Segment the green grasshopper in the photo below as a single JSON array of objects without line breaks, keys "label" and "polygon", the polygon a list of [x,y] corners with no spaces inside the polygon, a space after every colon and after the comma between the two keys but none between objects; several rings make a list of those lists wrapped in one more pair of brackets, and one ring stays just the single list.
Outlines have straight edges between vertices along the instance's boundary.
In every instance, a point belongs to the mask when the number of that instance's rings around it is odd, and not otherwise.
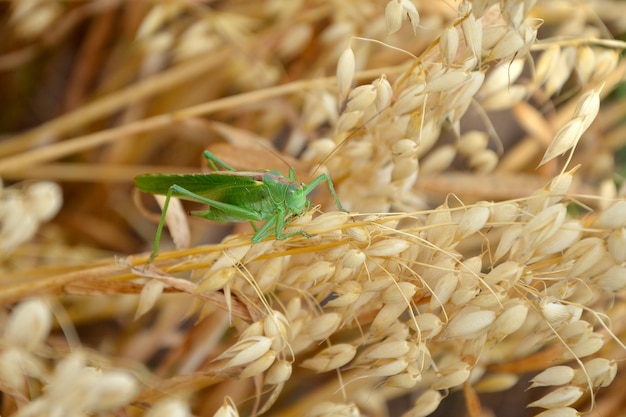
[{"label": "green grasshopper", "polygon": [[146,174],[135,177],[135,186],[143,192],[166,196],[153,247],[148,263],[156,257],[170,199],[175,197],[208,205],[210,209],[203,211],[192,211],[190,215],[220,222],[266,221],[255,233],[251,239],[254,244],[270,236],[274,228],[276,239],[282,240],[295,235],[310,236],[302,230],[283,234],[284,227],[294,218],[301,215],[310,208],[310,201],[306,198],[321,182],[326,181],[339,209],[345,211],[340,202],[328,174],[321,174],[308,184],[298,182],[293,167],[289,171],[289,178],[284,177],[279,171],[270,170],[258,171],[238,171],[209,152],[205,150],[204,157],[214,172],[203,174]]}]

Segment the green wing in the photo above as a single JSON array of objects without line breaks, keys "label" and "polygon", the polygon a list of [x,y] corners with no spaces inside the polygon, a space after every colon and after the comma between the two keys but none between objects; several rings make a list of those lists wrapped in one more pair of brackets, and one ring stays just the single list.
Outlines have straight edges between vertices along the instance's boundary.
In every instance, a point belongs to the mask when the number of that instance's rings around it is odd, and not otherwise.
[{"label": "green wing", "polygon": [[[238,199],[243,193],[252,194],[260,188],[264,186],[263,182],[258,180],[260,174],[254,173],[249,173],[249,175],[232,175],[229,173],[221,173],[217,174],[146,174],[135,177],[135,184],[137,188],[146,193],[162,195],[166,195],[172,185],[176,185],[200,196],[219,201],[227,202]],[[193,198],[174,192],[173,196],[192,201],[196,201]]]}]

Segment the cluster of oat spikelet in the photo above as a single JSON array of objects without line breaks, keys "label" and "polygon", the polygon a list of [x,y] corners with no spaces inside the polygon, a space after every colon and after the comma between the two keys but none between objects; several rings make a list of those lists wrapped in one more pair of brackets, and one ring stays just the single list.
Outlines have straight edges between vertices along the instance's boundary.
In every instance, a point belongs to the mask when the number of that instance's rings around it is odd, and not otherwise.
[{"label": "cluster of oat spikelet", "polygon": [[[600,400],[618,374],[618,360],[624,357],[626,266],[626,200],[611,178],[611,154],[623,145],[623,99],[604,113],[599,104],[624,79],[626,65],[618,56],[626,44],[608,38],[607,28],[591,22],[590,14],[624,32],[626,21],[611,9],[620,2],[567,2],[547,0],[456,1],[286,2],[257,2],[254,16],[236,2],[222,10],[183,1],[147,3],[136,41],[145,51],[144,71],[162,67],[165,54],[174,68],[234,44],[247,49],[262,17],[284,27],[273,41],[282,60],[298,60],[318,41],[326,50],[318,69],[337,73],[304,74],[312,79],[287,92],[298,94],[290,117],[299,118],[289,145],[297,152],[310,137],[300,161],[328,172],[347,213],[335,211],[329,193],[310,196],[321,205],[291,222],[284,231],[305,230],[310,236],[250,243],[250,234],[232,234],[219,244],[161,253],[149,267],[144,256],[66,267],[17,270],[11,258],[40,222],[48,220],[61,203],[57,188],[47,183],[2,189],[0,196],[0,243],[6,275],[0,290],[0,384],[2,416],[146,415],[151,417],[205,415],[225,416],[254,415],[320,417],[393,416],[414,417],[430,415],[461,390],[470,417],[493,415],[480,394],[530,388],[526,405],[542,417],[575,416],[602,406]],[[21,37],[36,37],[63,14],[61,3],[32,1],[12,2],[10,24]],[[221,58],[239,72],[232,83],[243,91],[272,86],[282,75],[266,62],[247,62],[238,56]],[[540,165],[543,179],[512,199],[477,198],[473,189],[490,186],[490,179],[529,175],[525,168]],[[76,328],[90,325],[103,333],[97,345],[81,346]],[[499,132],[515,121],[527,136],[515,143],[502,144]],[[167,122],[146,116],[133,133],[155,133]],[[180,120],[192,121],[211,111],[201,105],[179,112]],[[0,172],[20,172],[10,158],[0,159]],[[277,119],[265,114],[254,121],[269,131]],[[455,188],[432,191],[432,185],[451,177]],[[117,4],[93,1],[90,14]],[[116,324],[114,331],[94,325],[105,318]],[[399,397],[408,401],[404,409],[388,408]],[[580,184],[580,175],[599,179],[596,184]],[[320,31],[319,15],[333,21]],[[615,415],[609,404],[599,414]],[[385,70],[375,65],[378,60],[390,63]]]}]

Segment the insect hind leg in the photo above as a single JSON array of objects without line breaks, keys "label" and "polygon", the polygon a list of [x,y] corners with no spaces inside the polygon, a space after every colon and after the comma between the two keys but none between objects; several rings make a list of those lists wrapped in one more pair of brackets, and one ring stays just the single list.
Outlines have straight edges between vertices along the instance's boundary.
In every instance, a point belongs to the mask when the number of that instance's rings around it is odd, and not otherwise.
[{"label": "insect hind leg", "polygon": [[[207,161],[210,167],[215,171],[227,170],[228,171],[237,171],[233,167],[228,164],[220,159],[208,150],[205,150],[203,154],[204,157]],[[218,166],[221,167],[222,168],[218,168]]]}]

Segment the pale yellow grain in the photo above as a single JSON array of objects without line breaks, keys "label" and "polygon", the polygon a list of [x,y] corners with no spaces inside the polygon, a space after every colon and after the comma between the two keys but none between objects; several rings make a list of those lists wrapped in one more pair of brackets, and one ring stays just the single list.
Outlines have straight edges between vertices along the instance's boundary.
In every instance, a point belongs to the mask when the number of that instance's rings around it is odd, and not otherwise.
[{"label": "pale yellow grain", "polygon": [[472,283],[468,283],[459,285],[453,294],[450,301],[457,306],[462,306],[467,304],[479,294],[481,290],[477,282]]},{"label": "pale yellow grain", "polygon": [[564,260],[574,261],[574,264],[569,272],[569,276],[574,277],[579,277],[587,274],[587,272],[597,265],[600,259],[606,254],[606,250],[604,246],[604,242],[601,238],[590,237],[578,241],[565,251],[564,256]]},{"label": "pale yellow grain", "polygon": [[230,248],[223,251],[223,255],[211,266],[210,271],[217,271],[223,268],[232,267],[236,267],[246,255],[253,245],[249,244],[251,245],[244,245]]},{"label": "pale yellow grain", "polygon": [[576,370],[575,375],[572,380],[572,384],[577,385],[586,385],[589,377],[594,388],[609,386],[616,376],[618,369],[617,361],[611,359],[611,360],[604,358],[594,358],[584,363],[585,373],[580,369]]},{"label": "pale yellow grain", "polygon": [[494,254],[494,259],[499,260],[511,250],[515,244],[516,244],[521,240],[524,230],[523,226],[519,225],[513,225],[513,226],[506,228],[501,237],[498,243],[498,245]]},{"label": "pale yellow grain", "polygon": [[575,147],[580,139],[585,130],[585,125],[589,124],[584,116],[575,118],[569,121],[562,127],[558,130],[547,149],[539,165],[540,166],[557,157],[565,153]]},{"label": "pale yellow grain", "polygon": [[255,360],[244,368],[239,375],[239,379],[245,379],[249,378],[254,377],[261,374],[270,368],[274,362],[277,355],[277,351],[270,350],[265,352],[261,357]]},{"label": "pale yellow grain", "polygon": [[420,163],[420,174],[426,175],[439,173],[448,168],[453,161],[456,155],[456,148],[451,145],[445,145],[435,149],[426,156]]},{"label": "pale yellow grain", "polygon": [[303,330],[310,338],[316,341],[326,340],[340,325],[342,321],[341,315],[337,313],[327,313],[309,320],[307,326]]},{"label": "pale yellow grain", "polygon": [[276,257],[265,261],[259,270],[255,275],[255,279],[260,290],[263,292],[270,290],[277,284],[282,274],[284,267],[284,259],[280,257]]},{"label": "pale yellow grain", "polygon": [[39,225],[34,213],[28,209],[22,196],[16,193],[5,193],[0,201],[0,217],[3,221],[0,225],[0,251],[9,251],[32,238],[35,234]]},{"label": "pale yellow grain", "polygon": [[[21,348],[7,347],[0,352],[0,382],[5,386],[18,392],[23,392],[26,386],[27,376],[36,377],[41,377],[44,371],[43,364],[38,364],[34,357],[30,355]],[[40,368],[32,373],[36,368]]]},{"label": "pale yellow grain", "polygon": [[279,40],[279,43],[276,47],[276,52],[279,57],[285,60],[295,59],[302,54],[314,35],[314,29],[311,23],[307,22],[293,23],[282,35]]},{"label": "pale yellow grain", "polygon": [[412,187],[415,182],[417,178],[419,165],[416,158],[408,158],[404,159],[400,159],[395,161],[393,165],[393,169],[391,175],[391,183],[396,184],[405,183],[401,186],[405,189]]},{"label": "pale yellow grain", "polygon": [[363,110],[357,110],[355,111],[345,112],[341,114],[337,122],[337,129],[340,131],[348,131],[353,129],[357,127],[361,124],[363,116]]},{"label": "pale yellow grain", "polygon": [[494,26],[487,26],[483,28],[482,37],[483,49],[486,51],[491,50],[506,34],[508,30],[507,26],[501,25],[496,25]]},{"label": "pale yellow grain", "polygon": [[463,308],[453,316],[447,326],[445,326],[445,335],[449,338],[466,338],[485,329],[493,323],[496,317],[495,312],[490,310],[481,310],[469,305],[468,307]]},{"label": "pale yellow grain", "polygon": [[409,282],[403,281],[389,286],[382,292],[381,297],[382,302],[386,304],[404,303],[408,303],[410,301],[417,291],[417,286]]},{"label": "pale yellow grain", "polygon": [[563,304],[555,300],[543,299],[539,304],[542,315],[547,321],[553,325],[559,324],[563,322],[573,322],[579,320],[582,314],[582,309],[580,306]]},{"label": "pale yellow grain", "polygon": [[397,358],[406,355],[410,349],[409,341],[392,336],[367,348],[359,357],[357,361],[359,363],[364,363],[380,359],[384,359]]},{"label": "pale yellow grain", "polygon": [[410,389],[415,387],[421,380],[421,374],[418,372],[410,372],[406,370],[404,372],[391,376],[385,380],[384,385],[391,387],[405,389]]},{"label": "pale yellow grain", "polygon": [[553,43],[546,48],[537,61],[536,64],[533,80],[537,86],[542,85],[552,74],[559,62],[559,58],[561,53],[561,49],[559,45],[555,43]]},{"label": "pale yellow grain", "polygon": [[365,255],[371,257],[386,257],[397,256],[409,247],[409,243],[405,240],[396,238],[388,238],[374,243],[368,248],[364,250]]},{"label": "pale yellow grain", "polygon": [[254,337],[260,336],[264,336],[264,328],[263,330],[264,325],[263,321],[255,321],[243,330],[239,336],[240,340],[248,339]]},{"label": "pale yellow grain", "polygon": [[593,332],[593,328],[590,323],[583,320],[578,320],[559,327],[559,334],[564,340],[569,341],[577,341],[587,337]]},{"label": "pale yellow grain", "polygon": [[485,225],[490,215],[490,211],[488,207],[478,205],[468,209],[468,210],[464,212],[457,229],[455,239],[462,240],[472,235],[482,229]]},{"label": "pale yellow grain", "polygon": [[408,365],[408,361],[403,358],[392,360],[390,359],[382,360],[363,372],[365,376],[372,377],[385,377],[398,374],[405,370]]},{"label": "pale yellow grain", "polygon": [[516,284],[521,277],[524,270],[523,266],[514,261],[507,261],[498,265],[482,278],[487,285],[493,285],[500,284],[506,286],[506,288],[511,288]]},{"label": "pale yellow grain", "polygon": [[427,97],[424,93],[425,84],[420,83],[411,86],[401,92],[399,96],[394,103],[392,107],[396,115],[401,115],[413,112],[417,109],[422,108]]},{"label": "pale yellow grain", "polygon": [[483,29],[482,20],[476,18],[473,14],[469,14],[463,22],[461,26],[465,39],[465,43],[472,51],[474,56],[480,60],[482,58],[483,38],[482,39]]},{"label": "pale yellow grain", "polygon": [[326,372],[339,368],[349,363],[356,356],[356,347],[350,344],[336,344],[321,351],[312,358],[307,359],[302,362],[301,366],[315,371],[319,373]]},{"label": "pale yellow grain", "polygon": [[[381,304],[378,298],[378,294],[374,291],[366,291],[364,290],[358,297],[352,306],[352,310],[357,311],[363,308],[371,309],[377,307],[375,308],[379,308]],[[365,288],[366,284],[367,283],[363,283]]]},{"label": "pale yellow grain", "polygon": [[420,20],[420,16],[418,11],[416,7],[411,0],[399,0],[404,10],[407,15],[412,27],[414,35],[417,35],[417,31],[419,27]]},{"label": "pale yellow grain", "polygon": [[347,98],[353,81],[356,65],[354,51],[348,46],[341,54],[338,61],[336,74],[338,86],[338,94],[342,102]]},{"label": "pale yellow grain", "polygon": [[215,413],[212,417],[240,417],[236,407],[230,397],[226,397],[222,405]]},{"label": "pale yellow grain", "polygon": [[407,301],[403,301],[392,304],[386,304],[377,312],[376,316],[372,322],[370,332],[375,335],[388,329],[408,307]]},{"label": "pale yellow grain", "polygon": [[526,43],[524,37],[520,33],[515,30],[508,30],[503,37],[503,38],[498,41],[491,50],[486,59],[490,61],[512,56],[522,49]]},{"label": "pale yellow grain", "polygon": [[333,211],[331,212],[324,213],[307,222],[308,226],[313,230],[320,229],[326,229],[330,230],[338,228],[350,220],[351,218],[350,214],[342,211]]},{"label": "pale yellow grain", "polygon": [[528,389],[532,388],[548,386],[553,386],[569,384],[574,377],[575,373],[574,369],[569,366],[563,365],[553,366],[546,369],[538,374],[530,380],[531,385]]},{"label": "pale yellow grain", "polygon": [[600,276],[598,278],[594,279],[594,283],[598,285],[599,287],[608,291],[615,292],[620,292],[626,288],[626,267],[621,265],[613,265],[610,269]]},{"label": "pale yellow grain", "polygon": [[235,367],[249,363],[263,356],[271,347],[272,343],[272,339],[262,336],[254,336],[239,341],[216,358],[216,360],[231,358],[223,368],[230,368]]},{"label": "pale yellow grain", "polygon": [[337,297],[329,301],[326,305],[330,307],[346,307],[350,305],[354,304],[359,297],[362,291],[362,286],[358,281],[352,280],[347,280],[349,281],[342,282],[334,291]]},{"label": "pale yellow grain", "polygon": [[497,224],[499,223],[506,224],[513,223],[518,217],[520,213],[520,209],[518,205],[514,203],[510,202],[505,202],[501,203],[490,204],[489,206],[491,214],[489,222]]},{"label": "pale yellow grain", "polygon": [[343,404],[339,403],[326,402],[322,402],[314,405],[305,415],[305,417],[358,417],[361,415],[357,406],[352,403]]},{"label": "pale yellow grain", "polygon": [[394,143],[391,149],[392,155],[395,159],[402,159],[411,158],[415,157],[417,153],[418,147],[415,141],[411,139],[401,139]]},{"label": "pale yellow grain", "polygon": [[507,89],[511,88],[520,76],[524,68],[525,59],[516,59],[511,62],[502,62],[491,71],[489,73],[479,91],[479,97],[488,97]]},{"label": "pale yellow grain", "polygon": [[569,407],[561,407],[547,410],[535,415],[535,417],[579,417],[582,415],[576,409]]},{"label": "pale yellow grain", "polygon": [[[571,344],[569,346],[574,357],[580,358],[592,355],[598,352],[604,345],[604,339],[602,335],[597,333],[592,333],[589,335],[581,339],[577,343]],[[564,357],[568,357],[567,353]]]},{"label": "pale yellow grain", "polygon": [[264,381],[265,384],[271,385],[275,385],[283,383],[287,381],[290,377],[292,373],[292,366],[291,362],[281,359],[277,359],[272,365],[267,372]]},{"label": "pale yellow grain", "polygon": [[626,227],[626,201],[622,200],[623,201],[618,201],[613,204],[600,213],[594,222],[593,226],[598,228],[611,230]]},{"label": "pale yellow grain", "polygon": [[277,351],[281,350],[285,345],[287,343],[291,340],[292,336],[290,323],[286,316],[276,310],[272,310],[263,320],[263,334],[273,340],[271,348]]},{"label": "pale yellow grain", "polygon": [[450,90],[459,86],[469,80],[469,76],[465,71],[459,70],[442,70],[434,74],[428,78],[424,89],[422,93],[432,93],[446,90]]},{"label": "pale yellow grain", "polygon": [[428,311],[433,311],[440,307],[444,307],[450,300],[458,285],[458,276],[454,273],[450,273],[445,275],[440,279],[436,283],[432,290],[432,296],[428,307]]},{"label": "pale yellow grain", "polygon": [[494,111],[499,111],[509,109],[524,99],[529,93],[527,86],[521,85],[510,85],[480,100],[480,104],[485,110]]},{"label": "pale yellow grain", "polygon": [[316,285],[326,281],[326,280],[332,276],[335,271],[335,266],[333,263],[325,261],[319,261],[308,267],[305,267],[302,271],[297,277],[296,282],[301,284],[305,283],[311,285]]},{"label": "pale yellow grain", "polygon": [[32,211],[39,222],[45,222],[51,220],[59,211],[63,203],[62,191],[60,186],[56,183],[45,181],[29,184],[24,190],[24,196],[25,202],[29,205],[29,209]]},{"label": "pale yellow grain", "polygon": [[454,241],[457,226],[452,222],[450,212],[447,206],[440,206],[429,215],[426,221],[426,226],[428,226],[425,235],[426,240],[436,247],[444,249],[450,246]]},{"label": "pale yellow grain", "polygon": [[526,246],[525,250],[528,252],[533,249],[539,244],[543,242],[555,234],[566,220],[567,213],[567,209],[564,204],[556,204],[541,211],[530,221],[525,225],[522,235]]},{"label": "pale yellow grain", "polygon": [[227,267],[214,271],[208,271],[200,281],[194,292],[197,294],[217,291],[222,289],[231,282],[238,270],[234,267]]},{"label": "pale yellow grain", "polygon": [[435,411],[439,406],[444,397],[442,395],[438,390],[434,389],[428,389],[419,396],[410,410],[404,413],[401,417],[424,417],[429,415]]},{"label": "pale yellow grain", "polygon": [[583,230],[583,226],[579,220],[571,220],[564,223],[556,233],[538,245],[535,251],[536,254],[542,256],[553,254],[563,251],[570,247],[580,240]]},{"label": "pale yellow grain", "polygon": [[459,33],[457,27],[449,27],[442,32],[440,38],[439,46],[440,52],[444,66],[448,67],[454,62],[459,46]]},{"label": "pale yellow grain", "polygon": [[48,336],[52,325],[52,316],[49,308],[45,301],[41,299],[29,299],[18,304],[12,311],[8,321],[5,326],[3,337],[6,344],[30,350],[34,349],[43,343]]},{"label": "pale yellow grain", "polygon": [[149,410],[146,410],[145,417],[192,417],[192,415],[188,403],[180,399],[166,398],[168,399],[160,400],[152,405]]},{"label": "pale yellow grain", "polygon": [[135,313],[135,319],[139,318],[152,309],[160,298],[163,292],[164,286],[165,286],[163,282],[156,279],[152,279],[145,283],[140,293],[136,312]]},{"label": "pale yellow grain", "polygon": [[493,393],[505,391],[513,387],[519,380],[519,376],[512,373],[497,373],[482,378],[476,383],[473,386],[477,393]]},{"label": "pale yellow grain", "polygon": [[487,148],[489,137],[487,133],[475,130],[471,130],[462,134],[456,145],[458,151],[461,155],[469,157],[476,154]]},{"label": "pale yellow grain", "polygon": [[368,107],[373,104],[376,99],[377,95],[377,91],[374,85],[369,84],[367,85],[362,85],[355,88],[349,93],[347,104],[346,111],[349,112],[364,110]]},{"label": "pale yellow grain", "polygon": [[620,53],[618,50],[610,49],[601,49],[595,52],[595,65],[594,72],[590,81],[591,82],[603,82],[616,68],[620,59]]},{"label": "pale yellow grain", "polygon": [[375,109],[380,112],[390,106],[393,95],[393,90],[391,85],[383,73],[381,76],[372,83],[376,90]]},{"label": "pale yellow grain", "polygon": [[499,341],[515,332],[521,328],[525,322],[528,314],[529,306],[527,302],[510,300],[512,301],[505,303],[505,310],[497,316],[489,330],[489,337],[495,340]]},{"label": "pale yellow grain", "polygon": [[595,55],[593,49],[589,46],[586,45],[579,48],[578,47],[575,65],[576,73],[577,71],[581,84],[585,85],[588,83],[595,69],[596,64],[595,59]]},{"label": "pale yellow grain", "polygon": [[423,313],[418,315],[412,320],[408,321],[409,326],[418,332],[420,338],[426,340],[432,338],[438,334],[439,334],[443,327],[443,323],[440,318],[436,315],[431,313]]},{"label": "pale yellow grain", "polygon": [[576,49],[572,47],[566,47],[561,50],[551,71],[547,74],[548,76],[545,82],[545,92],[548,97],[559,91],[570,76],[575,62],[576,54]]},{"label": "pale yellow grain", "polygon": [[502,304],[508,297],[508,288],[504,286],[507,284],[503,282],[504,285],[495,285],[489,286],[488,291],[483,291],[479,294],[468,302],[469,305],[476,306],[482,309],[496,309],[501,308]]},{"label": "pale yellow grain", "polygon": [[438,378],[431,384],[430,388],[439,390],[452,388],[459,386],[469,379],[471,370],[470,366],[464,362],[460,361],[439,369]]},{"label": "pale yellow grain", "polygon": [[82,380],[88,383],[82,387],[86,390],[84,399],[86,400],[83,406],[84,411],[91,413],[118,408],[128,404],[140,390],[140,386],[137,380],[128,372],[117,370],[110,370],[103,372],[98,372],[92,380]]},{"label": "pale yellow grain", "polygon": [[574,386],[566,386],[554,390],[545,395],[540,399],[530,403],[527,407],[538,407],[551,409],[569,406],[574,403],[583,395],[584,391],[582,388]]},{"label": "pale yellow grain", "polygon": [[385,19],[387,35],[391,35],[399,30],[400,30],[405,12],[401,4],[401,0],[390,0],[387,4],[385,8]]},{"label": "pale yellow grain", "polygon": [[469,166],[473,169],[478,173],[483,174],[487,174],[493,172],[496,168],[499,162],[499,156],[495,151],[488,149],[483,150],[483,151],[472,156],[469,161]]}]

